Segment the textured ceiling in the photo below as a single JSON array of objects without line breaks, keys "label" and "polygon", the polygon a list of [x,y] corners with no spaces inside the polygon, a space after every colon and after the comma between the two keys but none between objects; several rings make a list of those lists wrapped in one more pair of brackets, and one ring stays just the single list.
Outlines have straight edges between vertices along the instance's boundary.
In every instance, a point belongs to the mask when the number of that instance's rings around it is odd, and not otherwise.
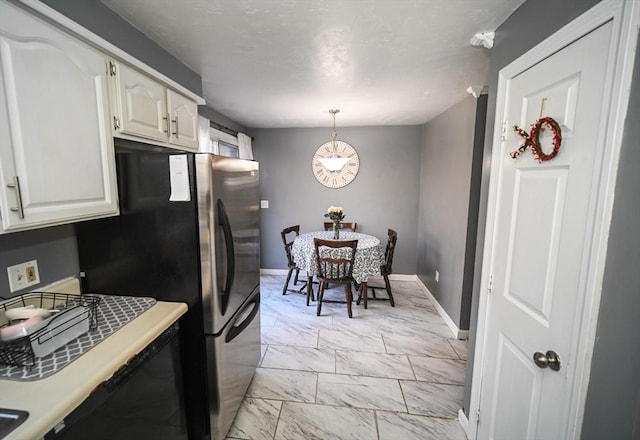
[{"label": "textured ceiling", "polygon": [[202,76],[204,98],[210,107],[245,126],[257,128],[330,126],[333,121],[328,109],[337,108],[336,126],[416,125],[424,123],[464,98],[469,85],[488,85],[489,49],[469,45],[471,37],[478,32],[494,30],[525,0],[140,0],[101,0],[109,7],[196,72]]}]

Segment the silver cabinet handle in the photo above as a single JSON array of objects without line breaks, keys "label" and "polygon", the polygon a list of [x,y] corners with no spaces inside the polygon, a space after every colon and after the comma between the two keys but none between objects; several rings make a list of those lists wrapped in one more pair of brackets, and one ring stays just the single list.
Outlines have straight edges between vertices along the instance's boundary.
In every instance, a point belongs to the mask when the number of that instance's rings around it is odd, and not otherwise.
[{"label": "silver cabinet handle", "polygon": [[21,193],[20,185],[18,176],[14,176],[13,183],[7,184],[7,187],[16,189],[17,207],[11,207],[10,210],[18,213],[20,219],[24,219],[24,212],[22,200]]},{"label": "silver cabinet handle", "polygon": [[176,115],[175,119],[171,121],[175,123],[175,132],[170,133],[176,136],[177,139],[178,137],[178,116]]},{"label": "silver cabinet handle", "polygon": [[170,132],[169,131],[170,121],[169,114],[168,112],[164,118],[163,116],[163,119],[166,123],[166,129],[164,130],[162,130],[166,133]]}]

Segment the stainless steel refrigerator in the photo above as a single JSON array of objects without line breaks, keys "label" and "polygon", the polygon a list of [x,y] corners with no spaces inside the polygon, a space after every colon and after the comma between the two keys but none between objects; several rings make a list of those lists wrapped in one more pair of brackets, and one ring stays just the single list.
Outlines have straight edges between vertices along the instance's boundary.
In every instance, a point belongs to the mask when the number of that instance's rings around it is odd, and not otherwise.
[{"label": "stainless steel refrigerator", "polygon": [[76,229],[81,276],[84,292],[153,297],[159,300],[187,302],[190,311],[180,320],[180,360],[183,376],[187,423],[190,439],[224,439],[236,414],[260,358],[259,225],[259,168],[257,162],[206,154],[187,153],[116,139],[116,161],[121,214],[115,217],[78,223]]}]

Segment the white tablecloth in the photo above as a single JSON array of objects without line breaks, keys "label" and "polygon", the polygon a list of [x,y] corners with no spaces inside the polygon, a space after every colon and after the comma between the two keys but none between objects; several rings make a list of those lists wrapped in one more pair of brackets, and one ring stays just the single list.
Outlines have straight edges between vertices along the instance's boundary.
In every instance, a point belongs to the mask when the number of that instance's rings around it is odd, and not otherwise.
[{"label": "white tablecloth", "polygon": [[[379,238],[370,235],[348,231],[340,231],[340,240],[358,240],[352,276],[356,282],[361,283],[366,282],[370,276],[381,275],[380,267],[384,262],[384,254]],[[314,276],[317,272],[317,267],[314,244],[313,238],[329,239],[333,239],[333,231],[316,231],[308,233],[301,234],[296,238],[292,247],[292,255],[296,263],[300,269],[306,271],[309,276]]]}]

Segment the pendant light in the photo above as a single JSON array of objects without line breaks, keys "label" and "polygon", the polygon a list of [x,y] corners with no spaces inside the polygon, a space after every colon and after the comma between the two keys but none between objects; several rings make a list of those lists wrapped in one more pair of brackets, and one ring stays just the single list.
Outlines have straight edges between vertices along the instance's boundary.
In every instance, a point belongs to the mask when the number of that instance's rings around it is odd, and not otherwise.
[{"label": "pendant light", "polygon": [[333,117],[333,129],[331,137],[332,151],[332,156],[328,158],[322,158],[318,160],[330,171],[336,172],[341,170],[350,159],[347,157],[340,157],[337,152],[336,142],[337,134],[335,123],[335,115],[341,111],[338,109],[330,109],[329,112]]}]

